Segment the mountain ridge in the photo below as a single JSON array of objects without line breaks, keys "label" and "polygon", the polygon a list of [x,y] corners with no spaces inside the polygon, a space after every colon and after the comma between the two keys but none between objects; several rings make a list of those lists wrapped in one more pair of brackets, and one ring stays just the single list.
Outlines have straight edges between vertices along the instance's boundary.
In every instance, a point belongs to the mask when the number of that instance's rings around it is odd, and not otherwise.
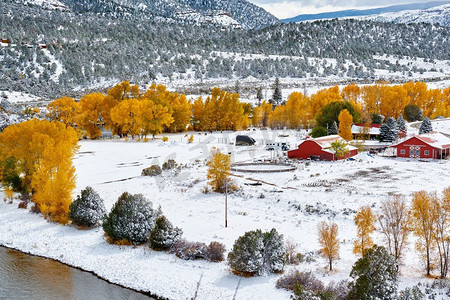
[{"label": "mountain ridge", "polygon": [[423,10],[450,3],[450,1],[431,1],[433,2],[421,3],[417,3],[397,5],[390,6],[370,9],[360,10],[353,9],[349,10],[334,11],[315,14],[303,14],[293,17],[280,20],[285,23],[308,21],[314,20],[331,19],[337,18],[360,17],[364,16],[377,15],[386,13],[390,13],[413,10]]}]

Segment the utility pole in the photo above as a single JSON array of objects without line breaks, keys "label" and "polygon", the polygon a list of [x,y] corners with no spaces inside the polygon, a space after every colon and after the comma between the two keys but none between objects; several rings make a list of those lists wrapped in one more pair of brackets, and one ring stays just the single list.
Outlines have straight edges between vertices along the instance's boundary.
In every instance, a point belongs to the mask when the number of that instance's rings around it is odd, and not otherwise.
[{"label": "utility pole", "polygon": [[225,228],[227,228],[227,201],[228,185],[228,179],[226,179],[225,190]]}]

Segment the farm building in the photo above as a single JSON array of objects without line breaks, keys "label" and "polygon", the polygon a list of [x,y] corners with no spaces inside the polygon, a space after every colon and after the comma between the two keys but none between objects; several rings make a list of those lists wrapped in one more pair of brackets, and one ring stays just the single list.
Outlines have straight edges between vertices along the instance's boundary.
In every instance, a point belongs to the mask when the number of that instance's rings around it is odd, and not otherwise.
[{"label": "farm building", "polygon": [[353,124],[351,128],[352,133],[353,135],[353,139],[359,139],[359,136],[364,135],[366,135],[368,140],[377,140],[380,134],[380,130],[381,124],[370,124],[368,128],[366,128],[364,124]]},{"label": "farm building", "polygon": [[392,146],[392,148],[396,148],[396,157],[418,158],[422,158],[439,159],[447,157],[450,153],[450,137],[446,135],[439,132],[429,132],[431,133],[422,134],[411,137],[400,143],[396,145]]},{"label": "farm building", "polygon": [[237,135],[236,138],[236,146],[250,146],[255,144],[256,142],[252,137],[245,135]]},{"label": "farm building", "polygon": [[338,135],[333,135],[312,139],[308,139],[302,142],[298,147],[298,149],[288,151],[288,158],[306,159],[311,158],[316,158],[329,161],[339,159],[345,159],[353,156],[358,154],[357,148],[349,145],[347,146],[349,151],[348,153],[341,157],[336,157],[334,150],[331,149],[331,143],[338,141],[346,141]]}]

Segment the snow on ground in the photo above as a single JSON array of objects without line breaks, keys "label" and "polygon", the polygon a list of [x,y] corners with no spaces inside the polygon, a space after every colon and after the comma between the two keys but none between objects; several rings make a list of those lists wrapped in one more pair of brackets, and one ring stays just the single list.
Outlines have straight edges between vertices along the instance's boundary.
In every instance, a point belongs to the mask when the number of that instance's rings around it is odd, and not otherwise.
[{"label": "snow on ground", "polygon": [[18,103],[35,102],[41,100],[41,98],[37,96],[21,92],[17,92],[13,91],[14,92],[8,91],[0,91],[0,99],[5,99],[9,101],[11,103]]},{"label": "snow on ground", "polygon": [[[402,193],[410,199],[411,192],[423,190],[440,192],[449,185],[450,161],[423,161],[375,156],[374,160],[300,163],[296,171],[285,173],[233,173],[233,178],[242,190],[228,197],[228,228],[224,228],[224,195],[202,192],[206,184],[206,168],[204,163],[212,146],[231,154],[235,162],[246,162],[272,157],[274,152],[264,150],[264,139],[291,141],[291,148],[297,145],[304,133],[255,130],[241,133],[251,135],[258,141],[254,147],[236,147],[229,143],[237,133],[195,134],[195,142],[189,145],[185,134],[171,134],[167,143],[156,140],[142,142],[127,140],[80,141],[80,151],[74,161],[77,171],[77,186],[74,195],[90,184],[104,199],[108,211],[123,191],[142,193],[157,206],[161,206],[163,212],[173,224],[182,228],[186,239],[208,243],[214,240],[224,243],[229,251],[237,238],[249,230],[275,228],[286,237],[298,243],[298,251],[304,254],[312,251],[315,261],[286,267],[286,272],[292,269],[311,271],[323,282],[346,280],[357,257],[351,252],[356,231],[353,219],[355,210],[364,205],[371,205],[376,212],[389,194]],[[226,263],[211,263],[204,261],[184,261],[170,254],[153,251],[145,246],[133,247],[127,246],[121,247],[107,244],[101,228],[90,230],[78,230],[73,227],[48,223],[39,215],[17,208],[17,200],[12,206],[0,200],[0,244],[35,254],[53,258],[92,272],[115,283],[174,299],[185,299],[194,296],[197,283],[202,277],[197,299],[232,299],[240,278],[232,274]],[[326,271],[327,262],[318,256],[317,227],[322,220],[332,220],[338,224],[341,244],[340,257],[331,274]],[[289,299],[290,293],[275,288],[276,280],[282,275],[242,278],[236,299]],[[401,288],[428,281],[424,276],[423,263],[415,252],[412,237],[401,270]],[[156,163],[161,164],[170,157],[183,165],[181,172],[165,171],[158,177],[140,177],[141,169]],[[378,233],[375,237],[376,243],[382,244],[382,237]],[[246,185],[256,181],[263,183],[259,186]]]}]

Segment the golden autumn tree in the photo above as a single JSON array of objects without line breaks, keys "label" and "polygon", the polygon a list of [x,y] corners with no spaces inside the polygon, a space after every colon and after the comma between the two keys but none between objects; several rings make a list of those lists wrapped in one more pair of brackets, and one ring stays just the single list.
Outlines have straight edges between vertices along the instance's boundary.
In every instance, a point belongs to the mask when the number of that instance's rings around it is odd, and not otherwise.
[{"label": "golden autumn tree", "polygon": [[433,227],[434,223],[432,211],[433,205],[433,195],[430,194],[424,191],[420,191],[413,194],[413,197],[411,211],[412,218],[411,219],[411,224],[412,230],[414,234],[418,239],[416,243],[416,249],[424,256],[426,263],[426,268],[427,276],[429,276],[432,267],[431,262],[431,253],[434,246],[433,233]]},{"label": "golden autumn tree", "polygon": [[161,104],[157,104],[152,101],[148,99],[144,99],[139,102],[138,124],[142,130],[141,134],[146,137],[148,134],[152,134],[153,138],[157,135],[161,133],[165,127],[169,127],[174,120],[172,116],[167,107]]},{"label": "golden autumn tree", "polygon": [[361,88],[357,85],[353,83],[349,85],[348,85],[343,88],[341,93],[342,97],[343,100],[346,101],[352,102],[353,106],[354,105],[359,102],[359,98],[361,94]]},{"label": "golden autumn tree", "polygon": [[450,257],[450,192],[450,188],[446,188],[443,193],[443,197],[441,198],[435,193],[429,193],[431,200],[432,204],[431,217],[434,223],[433,226],[433,231],[432,235],[435,243],[439,258],[440,278],[443,279],[447,277]]},{"label": "golden autumn tree", "polygon": [[172,117],[174,121],[169,125],[168,130],[171,132],[185,132],[190,122],[192,112],[191,111],[191,106],[185,95],[181,94],[173,99],[170,105],[173,111],[172,113]]},{"label": "golden autumn tree", "polygon": [[285,105],[280,105],[276,106],[271,115],[269,119],[269,124],[270,128],[275,129],[282,129],[288,125],[287,118],[287,110]]},{"label": "golden autumn tree", "polygon": [[355,217],[354,220],[357,227],[357,237],[354,243],[354,247],[353,252],[355,254],[359,254],[364,257],[365,252],[373,246],[373,241],[371,235],[375,230],[375,226],[376,218],[369,206],[365,206],[360,208]]},{"label": "golden autumn tree", "polygon": [[353,118],[352,116],[347,109],[345,109],[340,112],[338,117],[339,123],[339,135],[344,139],[348,141],[353,139],[353,136],[351,131],[351,127],[353,124]]},{"label": "golden autumn tree", "polygon": [[21,180],[26,191],[32,195],[31,199],[36,205],[37,209],[50,219],[65,224],[68,220],[68,214],[72,191],[75,186],[75,170],[72,163],[72,159],[78,148],[77,144],[79,136],[76,130],[71,127],[66,127],[64,123],[33,119],[25,122],[7,127],[0,135],[0,160],[3,161],[11,156],[15,157],[16,167],[22,175]]},{"label": "golden autumn tree", "polygon": [[207,163],[208,168],[207,173],[207,178],[209,181],[208,183],[213,189],[216,192],[224,193],[227,184],[229,184],[229,180],[231,164],[230,156],[226,154],[220,152],[220,150],[216,148],[211,148],[211,156]]},{"label": "golden autumn tree", "polygon": [[111,96],[111,97],[119,102],[124,100],[133,98],[135,99],[139,99],[141,95],[139,88],[137,84],[131,85],[129,81],[123,81],[107,91],[107,96]]},{"label": "golden autumn tree", "polygon": [[105,96],[100,93],[92,93],[83,96],[80,101],[81,111],[79,119],[79,124],[86,132],[90,139],[95,139],[101,136],[101,132],[100,128],[104,125],[104,116],[107,111],[105,104]]},{"label": "golden autumn tree", "polygon": [[67,126],[71,126],[74,127],[77,123],[77,119],[81,112],[81,105],[72,98],[68,97],[63,97],[53,101],[47,106],[48,112],[47,116],[53,120],[59,121],[63,123]]},{"label": "golden autumn tree", "polygon": [[200,97],[194,101],[191,105],[192,114],[193,118],[193,124],[194,130],[199,131],[203,131],[204,129],[204,121],[206,117],[205,106],[203,101],[201,97]]},{"label": "golden autumn tree", "polygon": [[321,255],[327,259],[329,264],[329,270],[332,271],[332,267],[333,261],[339,258],[339,240],[337,236],[338,234],[338,225],[335,223],[329,223],[322,221],[318,227],[319,243],[321,246],[321,250],[320,248]]},{"label": "golden autumn tree", "polygon": [[342,101],[342,96],[340,92],[339,86],[335,86],[330,88],[326,89],[319,90],[316,94],[311,95],[310,100],[310,115],[313,117],[317,115],[321,110],[324,106],[332,102],[338,101]]},{"label": "golden autumn tree", "polygon": [[309,99],[299,92],[294,92],[289,96],[287,101],[285,105],[286,107],[287,127],[290,129],[299,129],[303,125],[307,125],[312,118],[310,114],[310,106],[309,108],[310,103]]},{"label": "golden autumn tree", "polygon": [[141,134],[142,128],[140,122],[139,117],[141,106],[141,101],[134,99],[128,99],[123,101],[122,101],[112,108],[110,112],[110,120],[117,132],[122,133],[119,135],[131,135],[132,138]]}]

